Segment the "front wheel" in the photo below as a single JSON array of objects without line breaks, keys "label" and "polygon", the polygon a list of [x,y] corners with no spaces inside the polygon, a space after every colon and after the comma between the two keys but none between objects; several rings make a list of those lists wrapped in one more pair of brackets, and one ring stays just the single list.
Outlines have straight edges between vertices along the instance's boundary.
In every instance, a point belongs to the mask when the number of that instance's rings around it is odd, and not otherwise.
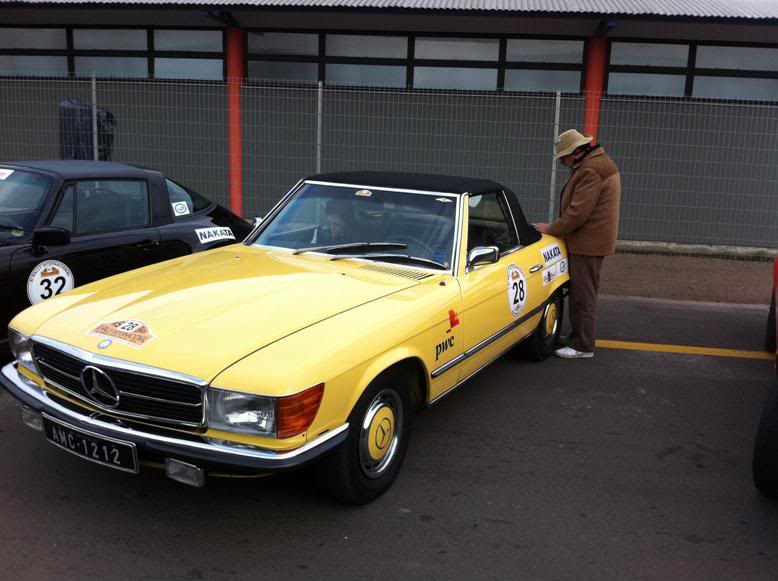
[{"label": "front wheel", "polygon": [[325,493],[345,503],[359,505],[368,503],[388,490],[398,473],[406,453],[410,434],[411,412],[408,381],[399,374],[389,374],[375,380],[359,400],[349,419],[349,434],[346,440],[330,455],[322,460],[318,467],[318,483]]},{"label": "front wheel", "polygon": [[548,358],[557,348],[563,320],[564,305],[561,288],[551,296],[543,310],[540,322],[534,333],[519,345],[519,352],[529,359],[536,361],[542,361]]}]

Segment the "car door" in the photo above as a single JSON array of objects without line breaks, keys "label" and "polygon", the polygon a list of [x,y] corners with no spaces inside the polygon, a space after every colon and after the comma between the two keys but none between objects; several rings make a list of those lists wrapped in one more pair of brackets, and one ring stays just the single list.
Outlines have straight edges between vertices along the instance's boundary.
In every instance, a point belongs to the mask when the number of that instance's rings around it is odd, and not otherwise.
[{"label": "car door", "polygon": [[72,233],[70,243],[62,246],[24,247],[13,255],[11,268],[17,294],[26,297],[28,303],[35,304],[78,286],[116,274],[151,264],[159,261],[159,235],[157,229],[151,225],[148,181],[132,179],[73,180],[63,186],[56,206],[45,225],[66,228]]},{"label": "car door", "polygon": [[467,225],[467,256],[476,247],[496,246],[500,252],[498,262],[466,267],[460,279],[463,301],[464,347],[467,357],[463,363],[460,379],[468,377],[537,327],[540,315],[539,308],[544,301],[542,280],[539,275],[543,265],[538,263],[535,249],[521,247],[515,225],[505,195],[501,190],[475,195],[469,195],[466,203]]}]

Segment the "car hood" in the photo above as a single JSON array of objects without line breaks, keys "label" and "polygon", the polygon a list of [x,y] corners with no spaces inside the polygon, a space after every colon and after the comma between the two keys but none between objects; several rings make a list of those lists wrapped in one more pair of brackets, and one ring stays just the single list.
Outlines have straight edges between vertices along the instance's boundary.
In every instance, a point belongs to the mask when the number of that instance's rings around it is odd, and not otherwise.
[{"label": "car hood", "polygon": [[[269,344],[327,318],[415,285],[417,281],[363,270],[362,264],[349,261],[331,261],[326,257],[307,254],[295,256],[288,252],[235,245],[156,265],[79,288],[47,303],[47,308],[63,307],[37,327],[36,335],[54,339],[102,355],[176,371],[208,380],[236,361]],[[140,323],[129,336],[110,324],[124,321]]]}]

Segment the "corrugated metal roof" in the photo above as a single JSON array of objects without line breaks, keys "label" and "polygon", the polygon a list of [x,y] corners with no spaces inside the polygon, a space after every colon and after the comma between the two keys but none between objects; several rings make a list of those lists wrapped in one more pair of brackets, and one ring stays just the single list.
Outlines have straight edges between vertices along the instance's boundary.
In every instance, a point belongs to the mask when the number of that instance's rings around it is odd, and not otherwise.
[{"label": "corrugated metal roof", "polygon": [[0,4],[33,5],[37,4],[90,5],[94,4],[133,5],[253,6],[262,7],[411,9],[416,10],[476,11],[493,11],[573,14],[628,15],[762,19],[778,19],[778,0],[213,0],[209,1],[191,0],[0,0]]}]

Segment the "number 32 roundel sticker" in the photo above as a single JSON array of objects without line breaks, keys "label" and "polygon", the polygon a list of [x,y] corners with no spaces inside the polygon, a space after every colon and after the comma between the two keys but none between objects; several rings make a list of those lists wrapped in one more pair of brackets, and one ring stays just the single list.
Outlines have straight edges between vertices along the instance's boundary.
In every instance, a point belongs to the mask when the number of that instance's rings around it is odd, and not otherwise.
[{"label": "number 32 roundel sticker", "polygon": [[511,312],[514,317],[518,317],[524,308],[527,296],[527,280],[522,270],[517,265],[513,264],[508,267],[507,272],[508,294],[509,305]]},{"label": "number 32 roundel sticker", "polygon": [[59,261],[53,260],[50,260],[39,263],[33,270],[28,278],[27,287],[27,292],[28,298],[31,304],[36,304],[60,294],[74,287],[74,277],[68,266]]}]

